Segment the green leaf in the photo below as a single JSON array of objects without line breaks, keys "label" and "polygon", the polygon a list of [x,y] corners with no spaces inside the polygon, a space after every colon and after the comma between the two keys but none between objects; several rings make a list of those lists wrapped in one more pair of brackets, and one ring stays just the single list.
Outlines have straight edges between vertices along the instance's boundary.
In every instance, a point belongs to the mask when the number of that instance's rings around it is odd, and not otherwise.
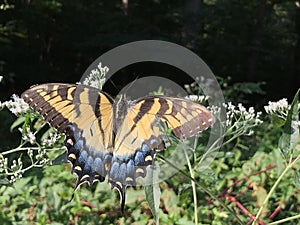
[{"label": "green leaf", "polygon": [[30,185],[32,186],[28,185],[29,183],[32,179],[32,177],[25,177],[21,179],[20,179],[15,182],[13,186],[14,186],[15,190],[19,193],[23,193],[21,192],[26,189],[29,190],[28,186],[29,187],[31,187],[31,188],[35,186]]},{"label": "green leaf", "polygon": [[300,171],[296,171],[296,173],[294,179],[295,184],[299,190],[300,188]]},{"label": "green leaf", "polygon": [[67,161],[66,152],[63,153],[56,158],[52,161],[52,165],[59,165],[69,162]]},{"label": "green leaf", "polygon": [[13,123],[10,128],[10,132],[12,132],[14,129],[15,128],[19,126],[25,122],[25,117],[23,116],[21,116],[17,118]]},{"label": "green leaf", "polygon": [[46,130],[41,137],[41,141],[42,140],[46,139],[51,135],[49,134],[55,132],[55,129],[51,127],[48,129],[47,128],[47,132]]},{"label": "green leaf", "polygon": [[279,147],[284,155],[286,157],[288,157],[291,153],[292,155],[292,150],[296,145],[298,143],[299,133],[299,128],[298,124],[299,118],[299,112],[298,105],[299,93],[300,89],[299,89],[296,94],[291,105],[291,107],[288,113],[286,121],[284,125],[283,133],[279,140]]},{"label": "green leaf", "polygon": [[160,170],[159,166],[160,165],[156,164],[154,166],[148,169],[147,170],[147,176],[146,180],[145,191],[146,199],[148,203],[157,225],[159,225],[159,208],[161,192],[159,186],[158,178]]},{"label": "green leaf", "polygon": [[178,222],[178,225],[194,225],[194,222],[187,219],[188,218],[182,217],[184,218],[180,218]]},{"label": "green leaf", "polygon": [[275,162],[276,167],[276,171],[278,176],[281,174],[284,169],[284,161],[285,163],[284,157],[282,153],[279,148],[275,148],[272,152],[273,157],[276,163]]},{"label": "green leaf", "polygon": [[285,120],[280,117],[276,115],[272,115],[271,118],[272,124],[276,127],[280,127],[284,126],[285,122]]},{"label": "green leaf", "polygon": [[6,177],[2,175],[0,175],[0,187],[3,186],[12,186],[12,185]]}]

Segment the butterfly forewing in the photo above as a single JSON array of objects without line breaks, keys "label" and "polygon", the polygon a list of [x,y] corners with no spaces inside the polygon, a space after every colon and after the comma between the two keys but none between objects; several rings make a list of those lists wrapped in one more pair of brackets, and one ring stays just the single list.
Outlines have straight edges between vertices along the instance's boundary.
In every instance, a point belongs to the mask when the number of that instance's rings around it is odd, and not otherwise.
[{"label": "butterfly forewing", "polygon": [[91,183],[96,179],[103,181],[110,167],[110,161],[113,144],[113,133],[106,130],[112,130],[112,122],[113,118],[112,109],[112,101],[110,97],[98,91],[98,89],[82,85],[64,84],[54,84],[53,83],[35,86],[22,94],[22,98],[35,110],[41,114],[45,119],[48,122],[59,131],[66,134],[65,144],[68,149],[68,159],[73,163],[73,170],[78,176],[76,187],[86,181]]}]

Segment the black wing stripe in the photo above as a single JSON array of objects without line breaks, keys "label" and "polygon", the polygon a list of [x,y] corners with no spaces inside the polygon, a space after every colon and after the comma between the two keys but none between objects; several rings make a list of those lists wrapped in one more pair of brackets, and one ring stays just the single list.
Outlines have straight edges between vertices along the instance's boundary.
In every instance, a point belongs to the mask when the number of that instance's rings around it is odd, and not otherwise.
[{"label": "black wing stripe", "polygon": [[103,144],[104,143],[106,143],[104,131],[102,123],[103,122],[102,119],[101,108],[100,110],[101,102],[101,97],[102,96],[98,95],[95,106],[94,110],[95,114],[95,115],[98,119],[98,124],[101,134]]},{"label": "black wing stripe", "polygon": [[149,99],[144,100],[140,107],[138,112],[135,118],[133,119],[134,123],[138,123],[138,121],[142,119],[145,114],[151,109],[155,102],[153,98]]}]

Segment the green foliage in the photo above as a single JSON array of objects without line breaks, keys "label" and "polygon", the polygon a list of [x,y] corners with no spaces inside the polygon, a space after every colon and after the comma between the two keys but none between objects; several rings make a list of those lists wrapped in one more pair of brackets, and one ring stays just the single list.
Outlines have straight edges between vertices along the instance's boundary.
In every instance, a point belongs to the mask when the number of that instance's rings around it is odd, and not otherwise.
[{"label": "green foliage", "polygon": [[[73,192],[75,177],[70,173],[71,165],[65,162],[65,154],[62,148],[64,136],[52,139],[54,130],[46,126],[37,114],[30,112],[24,115],[20,115],[11,126],[11,130],[22,128],[22,140],[18,148],[14,149],[10,158],[9,151],[1,151],[0,219],[3,224],[131,224],[217,224],[246,224],[255,221],[249,219],[249,214],[259,222],[283,221],[281,223],[289,221],[299,222],[298,208],[299,204],[299,151],[294,150],[299,148],[299,144],[295,142],[299,136],[297,130],[299,126],[298,113],[298,94],[290,106],[284,105],[276,109],[269,106],[268,112],[275,112],[282,111],[281,118],[285,116],[285,126],[276,126],[268,121],[261,123],[259,113],[244,108],[240,105],[237,107],[231,104],[226,104],[227,110],[226,130],[223,144],[214,161],[204,170],[202,164],[206,137],[205,132],[195,139],[193,154],[188,155],[183,152],[182,159],[187,161],[187,165],[179,170],[177,174],[166,180],[157,184],[146,186],[145,193],[141,187],[128,188],[125,211],[122,216],[118,203],[118,193],[109,191],[109,186],[105,183],[96,183],[92,186],[82,185],[78,191]],[[172,145],[156,160],[165,159],[166,163],[171,152],[182,148],[176,148]],[[148,182],[158,180],[158,170],[153,170],[153,175]],[[285,146],[290,146],[289,155],[285,154]],[[44,164],[48,159],[54,166]],[[5,165],[5,157],[8,161]],[[22,174],[21,180],[18,174]],[[34,138],[30,135],[34,133]]]}]

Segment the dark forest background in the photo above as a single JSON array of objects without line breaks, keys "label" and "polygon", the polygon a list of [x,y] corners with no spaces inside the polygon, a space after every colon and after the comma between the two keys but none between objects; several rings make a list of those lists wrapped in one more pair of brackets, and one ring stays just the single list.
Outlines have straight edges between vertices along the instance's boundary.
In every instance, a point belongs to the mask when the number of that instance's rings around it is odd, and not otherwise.
[{"label": "dark forest background", "polygon": [[[258,101],[278,100],[283,97],[292,98],[300,83],[300,3],[296,1],[270,0],[253,0],[249,1],[231,0],[137,0],[133,1],[123,0],[116,1],[74,0],[22,0],[18,1],[2,0],[0,4],[0,75],[5,77],[0,86],[0,101],[7,100],[14,93],[20,94],[32,84],[48,82],[74,82],[78,81],[87,67],[98,57],[110,49],[129,42],[148,39],[155,39],[173,42],[186,47],[198,54],[210,67],[215,74],[221,77],[232,76],[232,82],[266,82],[263,88],[267,95],[251,99],[253,106]],[[160,70],[159,66],[153,66],[146,64],[135,67],[141,75],[150,75],[155,69]],[[128,79],[135,71],[134,67],[128,71]],[[169,73],[175,73],[171,68]],[[169,69],[163,68],[165,72]]]}]

